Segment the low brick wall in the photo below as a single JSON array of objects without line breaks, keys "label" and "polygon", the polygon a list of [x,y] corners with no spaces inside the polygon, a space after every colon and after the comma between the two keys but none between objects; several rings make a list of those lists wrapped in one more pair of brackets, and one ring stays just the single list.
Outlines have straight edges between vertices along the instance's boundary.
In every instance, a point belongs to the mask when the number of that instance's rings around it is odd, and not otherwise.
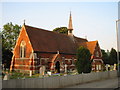
[{"label": "low brick wall", "polygon": [[87,82],[91,82],[97,80],[112,78],[117,77],[117,71],[107,71],[105,72],[94,72],[86,74],[73,75],[61,76],[52,77],[38,78],[33,78],[19,79],[3,80],[2,83],[2,88],[60,88],[72,85],[74,85]]}]

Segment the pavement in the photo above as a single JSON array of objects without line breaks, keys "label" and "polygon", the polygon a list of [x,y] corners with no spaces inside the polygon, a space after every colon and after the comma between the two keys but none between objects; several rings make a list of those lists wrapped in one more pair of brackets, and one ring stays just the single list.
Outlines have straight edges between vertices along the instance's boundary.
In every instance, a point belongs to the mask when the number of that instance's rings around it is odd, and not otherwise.
[{"label": "pavement", "polygon": [[[111,78],[113,79],[108,79],[96,81],[91,82],[87,83],[85,83],[77,85],[65,87],[66,88],[113,88],[113,90],[116,88],[118,88],[118,78]],[[119,90],[120,90],[120,88],[118,89]]]}]

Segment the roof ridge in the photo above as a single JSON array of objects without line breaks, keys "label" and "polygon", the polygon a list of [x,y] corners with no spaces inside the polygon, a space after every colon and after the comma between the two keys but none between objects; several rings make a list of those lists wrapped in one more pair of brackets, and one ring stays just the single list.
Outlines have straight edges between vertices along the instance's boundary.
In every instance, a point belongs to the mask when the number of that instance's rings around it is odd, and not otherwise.
[{"label": "roof ridge", "polygon": [[25,24],[24,26],[30,27],[33,28],[45,30],[45,29],[35,27],[28,25]]},{"label": "roof ridge", "polygon": [[[46,31],[47,32],[54,33],[60,35],[66,36],[69,37],[69,36],[65,34],[59,33],[52,31],[50,31],[46,29],[39,28],[27,25],[24,26],[27,27],[25,26],[33,28],[40,30]],[[83,40],[87,40],[88,41],[87,39],[82,38],[72,35],[76,38],[83,39]]]},{"label": "roof ridge", "polygon": [[26,27],[34,28],[40,30],[46,31],[47,32],[54,33],[60,35],[68,36],[68,35],[60,33],[54,32],[55,31],[51,31],[44,29],[35,27],[27,25],[25,25],[25,27],[28,26]]},{"label": "roof ridge", "polygon": [[71,41],[71,37],[65,34],[55,32],[44,29],[39,28],[30,26],[28,25],[24,25],[24,27],[27,33],[31,43],[33,47],[34,52],[35,51],[46,52],[55,52],[59,50],[62,53],[74,53],[75,55],[76,51],[76,48],[77,50],[78,46],[84,46],[84,43],[86,48],[88,43],[89,48],[88,46],[88,48],[93,51],[93,50],[90,45],[94,44],[93,45],[98,44],[96,43],[97,41],[98,40],[94,41],[90,41],[90,42],[86,39],[78,37],[77,37],[73,35],[73,37],[75,40],[75,41],[74,43],[72,39]]},{"label": "roof ridge", "polygon": [[75,36],[73,37],[81,39],[85,40],[89,41],[87,39]]},{"label": "roof ridge", "polygon": [[90,42],[98,42],[98,40],[94,40],[96,41],[87,41]]}]

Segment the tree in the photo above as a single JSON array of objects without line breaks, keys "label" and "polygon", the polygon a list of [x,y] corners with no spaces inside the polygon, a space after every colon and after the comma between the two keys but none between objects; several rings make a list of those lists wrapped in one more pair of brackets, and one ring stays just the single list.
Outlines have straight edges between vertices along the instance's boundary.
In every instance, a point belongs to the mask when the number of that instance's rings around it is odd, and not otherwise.
[{"label": "tree", "polygon": [[60,27],[56,28],[52,31],[64,34],[67,34],[68,32],[68,31],[67,27]]},{"label": "tree", "polygon": [[16,24],[16,25],[11,24],[13,23],[11,22],[6,24],[3,26],[3,29],[1,33],[2,33],[2,64],[6,65],[5,66],[5,68],[9,68],[11,63],[12,57],[13,53],[12,55],[12,51],[14,47],[19,34],[21,28],[22,27]]},{"label": "tree", "polygon": [[2,62],[4,65],[5,70],[6,68],[10,68],[12,58],[13,54],[9,49],[2,48]]},{"label": "tree", "polygon": [[117,64],[117,54],[116,50],[112,48],[110,52],[109,61],[109,63],[110,65]]},{"label": "tree", "polygon": [[19,34],[21,28],[22,27],[16,24],[16,25],[11,24],[13,23],[11,22],[9,23],[8,23],[3,26],[2,35],[2,47],[6,48],[4,49],[9,49],[11,51],[13,48],[15,44]]},{"label": "tree", "polygon": [[101,51],[102,53],[102,59],[104,63],[105,64],[109,64],[109,57],[107,53],[106,54],[105,50],[102,49]]},{"label": "tree", "polygon": [[79,47],[77,50],[77,56],[76,67],[79,74],[83,72],[84,73],[90,73],[91,71],[91,63],[90,58],[91,60],[91,55],[90,51],[86,48],[82,47]]}]

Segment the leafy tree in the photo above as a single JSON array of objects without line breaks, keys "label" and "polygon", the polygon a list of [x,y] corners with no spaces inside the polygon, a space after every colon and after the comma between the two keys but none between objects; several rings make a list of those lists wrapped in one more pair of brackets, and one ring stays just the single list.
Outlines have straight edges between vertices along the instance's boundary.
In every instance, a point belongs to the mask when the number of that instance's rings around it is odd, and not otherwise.
[{"label": "leafy tree", "polygon": [[60,27],[56,28],[52,31],[65,34],[69,33],[68,32],[68,31],[67,27]]},{"label": "leafy tree", "polygon": [[83,72],[84,73],[90,73],[91,71],[91,60],[90,62],[91,56],[90,52],[87,48],[81,47],[80,46],[77,50],[77,56],[76,67],[79,74]]},{"label": "leafy tree", "polygon": [[109,61],[109,63],[110,65],[117,64],[117,54],[116,50],[112,48],[110,52]]},{"label": "leafy tree", "polygon": [[5,70],[6,68],[10,68],[12,57],[13,53],[8,49],[2,48],[2,62],[4,65]]},{"label": "leafy tree", "polygon": [[19,34],[21,28],[22,27],[16,24],[16,25],[11,24],[13,23],[11,22],[9,23],[8,23],[3,26],[2,35],[2,47],[6,48],[4,49],[9,49],[11,51],[13,48],[15,44]]},{"label": "leafy tree", "polygon": [[1,33],[2,33],[2,62],[5,66],[5,68],[9,68],[10,66],[11,61],[12,57],[13,53],[12,55],[12,51],[14,47],[19,34],[21,28],[22,27],[16,24],[16,25],[11,24],[13,23],[11,22],[6,24],[3,26],[3,29]]},{"label": "leafy tree", "polygon": [[109,64],[109,57],[107,53],[106,54],[105,50],[102,49],[101,51],[102,53],[102,59],[104,63],[105,64]]}]

